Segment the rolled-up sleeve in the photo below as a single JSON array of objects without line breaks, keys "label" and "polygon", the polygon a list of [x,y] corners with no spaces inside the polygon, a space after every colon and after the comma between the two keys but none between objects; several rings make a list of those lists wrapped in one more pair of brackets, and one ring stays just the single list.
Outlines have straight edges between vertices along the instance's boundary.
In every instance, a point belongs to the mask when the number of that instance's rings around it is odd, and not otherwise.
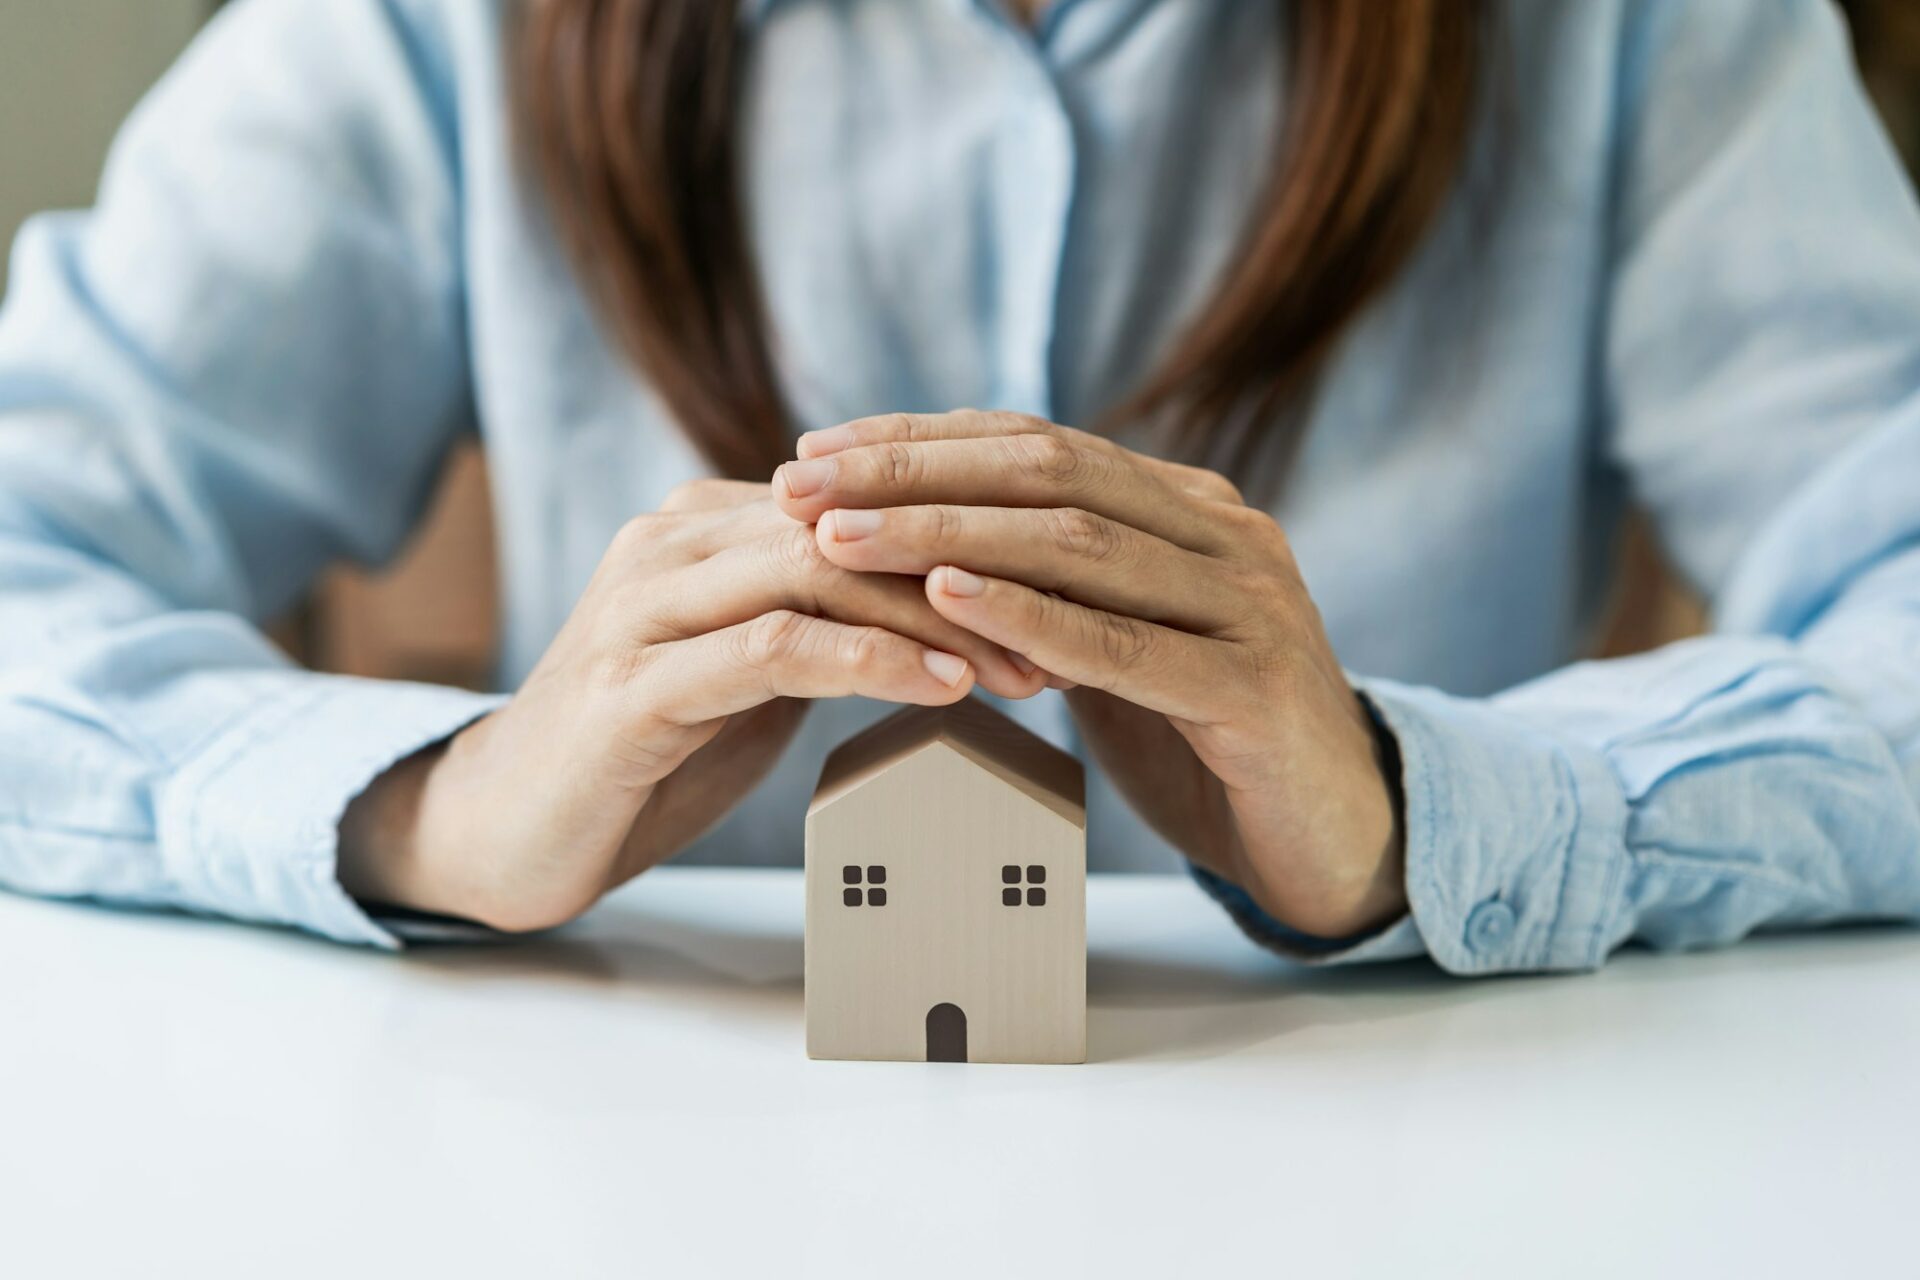
[{"label": "rolled-up sleeve", "polygon": [[431,88],[431,45],[406,5],[366,0],[255,0],[226,12],[134,115],[116,145],[94,210],[36,218],[16,242],[0,329],[0,884],[19,891],[182,909],[299,927],[342,940],[387,945],[393,941],[337,885],[334,835],[343,809],[386,765],[443,738],[499,703],[485,694],[314,674],[294,667],[256,629],[338,558],[377,564],[393,554],[414,522],[448,449],[471,424],[460,265],[457,146]]}]

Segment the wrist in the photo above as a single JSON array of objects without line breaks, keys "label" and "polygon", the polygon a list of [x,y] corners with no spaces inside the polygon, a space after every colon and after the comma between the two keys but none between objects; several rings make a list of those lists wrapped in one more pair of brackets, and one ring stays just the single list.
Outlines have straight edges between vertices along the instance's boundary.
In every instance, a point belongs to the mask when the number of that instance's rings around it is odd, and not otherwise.
[{"label": "wrist", "polygon": [[1370,699],[1356,690],[1355,695],[1363,710],[1372,741],[1375,767],[1385,795],[1389,828],[1376,882],[1395,919],[1410,909],[1405,886],[1405,808],[1402,760],[1397,737]]},{"label": "wrist", "polygon": [[1393,924],[1410,910],[1405,884],[1405,829],[1398,741],[1367,700],[1354,694],[1354,717],[1332,732],[1348,744],[1328,753],[1351,763],[1320,777],[1311,790],[1320,798],[1319,818],[1305,831],[1296,828],[1293,839],[1262,852],[1240,844],[1234,853],[1235,873],[1254,904],[1274,920],[1304,934],[1323,939],[1358,940]]},{"label": "wrist", "polygon": [[436,765],[445,757],[446,742],[435,744],[392,765],[349,804],[339,823],[337,877],[347,893],[362,904],[401,907],[422,911],[445,912],[445,908],[423,882],[421,824],[427,786]]}]

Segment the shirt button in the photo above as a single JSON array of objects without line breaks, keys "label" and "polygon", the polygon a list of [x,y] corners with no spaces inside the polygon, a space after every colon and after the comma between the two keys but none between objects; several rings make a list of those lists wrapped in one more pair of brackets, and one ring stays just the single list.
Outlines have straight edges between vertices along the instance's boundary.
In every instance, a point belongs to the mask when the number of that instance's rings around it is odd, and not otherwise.
[{"label": "shirt button", "polygon": [[1512,907],[1498,900],[1489,900],[1478,905],[1470,914],[1466,923],[1466,942],[1469,949],[1477,953],[1486,953],[1502,947],[1512,939],[1517,925],[1517,916]]}]

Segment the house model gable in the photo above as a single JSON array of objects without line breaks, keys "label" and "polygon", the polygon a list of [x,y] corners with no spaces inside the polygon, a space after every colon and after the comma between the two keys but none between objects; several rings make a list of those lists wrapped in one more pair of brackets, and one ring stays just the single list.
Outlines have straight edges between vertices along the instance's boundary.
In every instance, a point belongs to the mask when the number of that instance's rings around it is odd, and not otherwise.
[{"label": "house model gable", "polygon": [[1084,774],[1079,762],[983,704],[969,700],[951,707],[905,709],[851,739],[829,757],[807,819],[806,1004],[810,1056],[920,1061],[1073,1062],[1085,1060],[1085,837]]},{"label": "house model gable", "polygon": [[1084,771],[1079,761],[997,712],[970,698],[948,707],[911,707],[884,719],[843,743],[828,756],[809,813],[817,812],[919,751],[942,745],[989,772],[1064,819],[1084,829]]}]

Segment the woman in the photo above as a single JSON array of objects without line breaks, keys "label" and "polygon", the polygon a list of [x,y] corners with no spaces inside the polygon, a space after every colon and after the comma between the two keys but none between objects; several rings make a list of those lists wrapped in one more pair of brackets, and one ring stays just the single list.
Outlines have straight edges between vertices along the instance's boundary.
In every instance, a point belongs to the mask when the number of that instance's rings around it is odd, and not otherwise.
[{"label": "woman", "polygon": [[[1338,960],[1426,954],[1454,973],[1591,968],[1629,938],[1669,947],[1728,943],[1757,928],[1920,913],[1920,217],[1852,76],[1841,22],[1821,0],[1745,4],[1095,0],[751,0],[737,9],[701,0],[250,0],[224,15],[125,129],[94,212],[38,220],[19,240],[0,348],[0,880],[21,891],[183,907],[389,946],[388,906],[524,929],[556,925],[667,856],[793,863],[803,798],[826,748],[891,703],[945,704],[979,686],[1093,761],[1094,865],[1191,864],[1253,935],[1291,954]],[[335,557],[381,561],[405,538],[446,450],[475,431],[492,456],[507,606],[500,696],[296,671],[254,630]],[[1716,604],[1716,634],[1634,659],[1564,667],[1587,644],[1612,535],[1629,493],[1653,512],[1672,556]]]}]

